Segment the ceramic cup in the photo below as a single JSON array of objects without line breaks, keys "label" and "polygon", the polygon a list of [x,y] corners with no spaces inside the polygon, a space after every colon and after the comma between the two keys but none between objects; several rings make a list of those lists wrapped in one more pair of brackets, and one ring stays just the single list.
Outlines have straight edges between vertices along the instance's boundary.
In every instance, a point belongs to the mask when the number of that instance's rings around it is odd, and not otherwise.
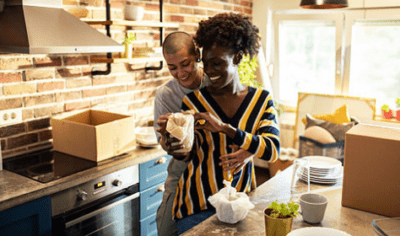
[{"label": "ceramic cup", "polygon": [[314,224],[319,223],[323,220],[324,214],[328,203],[328,199],[324,196],[319,194],[311,193],[307,193],[300,196],[301,215],[302,215],[304,221]]},{"label": "ceramic cup", "polygon": [[125,5],[124,14],[125,12],[125,19],[128,20],[137,21],[141,21],[143,18],[145,10],[143,7],[132,5]]}]

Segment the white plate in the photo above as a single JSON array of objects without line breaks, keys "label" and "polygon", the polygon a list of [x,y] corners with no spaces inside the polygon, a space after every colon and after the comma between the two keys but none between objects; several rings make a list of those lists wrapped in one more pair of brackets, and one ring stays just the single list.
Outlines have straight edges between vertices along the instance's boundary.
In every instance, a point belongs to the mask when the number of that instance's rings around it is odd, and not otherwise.
[{"label": "white plate", "polygon": [[351,236],[351,235],[343,231],[338,230],[330,228],[322,227],[307,227],[305,228],[297,229],[290,232],[287,236],[314,236],[312,235],[319,236]]},{"label": "white plate", "polygon": [[[333,180],[328,180],[318,179],[310,178],[310,182],[313,183],[329,184],[334,184],[339,182],[343,179],[341,178]],[[307,178],[305,177],[301,177],[300,179],[306,182],[307,180]]]},{"label": "white plate", "polygon": [[309,162],[310,170],[323,171],[328,171],[332,169],[334,169],[341,166],[343,164],[338,160],[330,157],[318,156],[307,156],[302,158],[309,160]]}]

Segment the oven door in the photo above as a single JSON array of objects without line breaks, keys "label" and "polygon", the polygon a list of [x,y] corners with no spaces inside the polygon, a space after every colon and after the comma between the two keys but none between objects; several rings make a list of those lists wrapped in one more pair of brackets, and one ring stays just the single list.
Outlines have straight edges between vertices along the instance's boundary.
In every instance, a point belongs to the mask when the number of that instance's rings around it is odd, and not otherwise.
[{"label": "oven door", "polygon": [[139,196],[138,187],[136,184],[133,189],[132,187],[99,200],[86,206],[59,215],[52,218],[52,230],[53,235],[64,235],[68,236],[72,235],[77,236],[85,235],[98,236],[121,236],[133,236],[140,235],[140,227]]}]

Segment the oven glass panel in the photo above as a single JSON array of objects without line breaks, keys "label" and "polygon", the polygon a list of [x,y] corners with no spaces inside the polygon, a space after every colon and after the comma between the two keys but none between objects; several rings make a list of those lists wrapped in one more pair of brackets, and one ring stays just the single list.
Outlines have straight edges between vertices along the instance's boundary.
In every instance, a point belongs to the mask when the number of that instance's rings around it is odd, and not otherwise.
[{"label": "oven glass panel", "polygon": [[67,216],[54,219],[52,220],[59,222],[55,224],[53,223],[53,227],[59,226],[60,221],[64,222],[63,232],[52,232],[57,235],[78,236],[88,235],[95,236],[140,236],[139,203],[139,196],[126,201],[127,196],[132,198],[132,195],[124,195],[109,201],[105,202],[77,212]]}]

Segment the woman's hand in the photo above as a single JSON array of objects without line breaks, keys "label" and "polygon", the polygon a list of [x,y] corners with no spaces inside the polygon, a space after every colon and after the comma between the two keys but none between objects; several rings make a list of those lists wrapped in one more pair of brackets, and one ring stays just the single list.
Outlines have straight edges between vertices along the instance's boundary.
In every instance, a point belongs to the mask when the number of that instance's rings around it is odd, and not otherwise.
[{"label": "woman's hand", "polygon": [[219,118],[215,117],[212,113],[208,112],[200,113],[196,112],[194,115],[195,123],[195,129],[205,129],[211,132],[221,132],[224,125],[224,124]]},{"label": "woman's hand", "polygon": [[243,149],[238,149],[238,145],[230,145],[228,146],[234,150],[234,152],[226,155],[221,156],[220,159],[221,161],[219,165],[223,166],[223,170],[226,171],[234,170],[233,174],[236,174],[240,172],[244,166],[246,164],[250,161],[253,155],[253,154]]}]

